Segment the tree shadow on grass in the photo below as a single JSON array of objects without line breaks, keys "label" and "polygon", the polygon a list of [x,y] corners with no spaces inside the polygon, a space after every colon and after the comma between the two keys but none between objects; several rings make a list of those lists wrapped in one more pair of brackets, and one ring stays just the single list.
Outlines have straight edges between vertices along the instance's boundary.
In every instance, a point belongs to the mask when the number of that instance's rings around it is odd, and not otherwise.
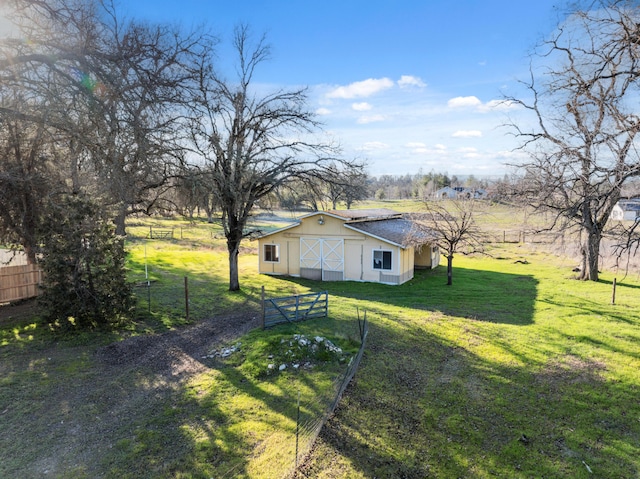
[{"label": "tree shadow on grass", "polygon": [[543,366],[521,366],[488,360],[462,347],[455,341],[433,333],[420,325],[398,330],[390,319],[371,323],[370,346],[365,361],[335,415],[322,432],[314,453],[301,469],[302,477],[315,477],[321,471],[334,468],[341,463],[367,477],[513,477],[635,477],[640,467],[639,456],[640,423],[625,419],[636,405],[635,398],[638,390],[616,381],[604,381],[602,364],[565,353],[562,344],[555,345],[558,353]]},{"label": "tree shadow on grass", "polygon": [[433,270],[417,270],[413,279],[401,285],[387,285],[375,283],[346,282],[322,282],[293,278],[282,279],[319,291],[326,289],[330,295],[366,301],[367,309],[376,310],[376,303],[385,304],[378,310],[384,314],[388,305],[407,311],[427,311],[482,321],[515,325],[527,325],[533,323],[535,301],[538,293],[538,280],[528,274],[517,274],[461,268],[455,268],[454,285],[446,286],[446,269],[442,267]]}]

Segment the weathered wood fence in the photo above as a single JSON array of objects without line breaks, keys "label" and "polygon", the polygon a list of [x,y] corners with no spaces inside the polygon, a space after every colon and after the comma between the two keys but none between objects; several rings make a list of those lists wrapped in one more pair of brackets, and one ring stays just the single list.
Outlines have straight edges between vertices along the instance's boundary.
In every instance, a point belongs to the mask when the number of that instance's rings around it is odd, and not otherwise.
[{"label": "weathered wood fence", "polygon": [[263,329],[277,324],[289,322],[295,322],[313,318],[324,317],[328,315],[328,291],[286,297],[274,298],[266,298],[263,286],[261,299],[262,309]]},{"label": "weathered wood fence", "polygon": [[34,297],[40,295],[39,285],[42,279],[42,269],[37,265],[31,263],[26,265],[0,267],[0,303],[5,303]]}]

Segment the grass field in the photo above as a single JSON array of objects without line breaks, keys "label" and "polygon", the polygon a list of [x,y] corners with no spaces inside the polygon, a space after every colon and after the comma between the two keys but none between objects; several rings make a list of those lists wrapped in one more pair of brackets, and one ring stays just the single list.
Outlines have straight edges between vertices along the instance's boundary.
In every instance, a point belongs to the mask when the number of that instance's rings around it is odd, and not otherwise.
[{"label": "grass field", "polygon": [[[304,414],[320,414],[322,400],[342,366],[336,360],[303,372],[265,373],[267,363],[294,334],[329,336],[349,354],[357,348],[354,322],[357,310],[366,311],[371,325],[368,344],[359,372],[299,473],[299,477],[328,478],[532,478],[639,478],[640,470],[640,282],[632,274],[617,284],[616,304],[611,304],[613,273],[604,271],[600,283],[587,283],[571,280],[573,260],[521,244],[494,245],[488,257],[455,257],[453,286],[446,286],[445,268],[418,272],[411,282],[398,286],[346,282],[324,283],[256,275],[257,258],[250,242],[241,256],[241,294],[226,292],[226,255],[217,225],[153,219],[130,227],[130,276],[139,286],[139,317],[127,331],[55,337],[28,315],[6,319],[0,325],[0,416],[3,432],[0,438],[0,477],[169,477],[192,478],[219,477],[274,478],[291,469],[297,393],[301,391]],[[330,319],[265,331],[256,330],[239,339],[242,351],[224,359],[198,360],[199,365],[188,378],[173,384],[151,371],[131,366],[118,371],[115,378],[106,378],[94,352],[119,339],[194,327],[185,324],[183,277],[189,277],[191,324],[211,315],[257,309],[260,286],[276,296],[328,289],[330,296]],[[174,240],[145,240],[149,225],[174,229]],[[499,213],[494,228],[506,227],[508,212]],[[145,268],[152,288],[148,303]],[[82,445],[81,437],[94,441]],[[83,428],[94,432],[83,437]]]}]

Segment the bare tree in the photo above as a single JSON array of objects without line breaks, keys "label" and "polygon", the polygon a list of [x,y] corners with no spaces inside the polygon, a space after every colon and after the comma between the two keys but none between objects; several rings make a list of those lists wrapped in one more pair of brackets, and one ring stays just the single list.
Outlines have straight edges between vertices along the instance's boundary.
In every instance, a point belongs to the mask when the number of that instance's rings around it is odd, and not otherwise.
[{"label": "bare tree", "polygon": [[592,9],[575,11],[549,40],[543,43],[537,55],[533,57],[530,80],[526,83],[530,96],[529,100],[508,98],[532,114],[534,121],[531,127],[513,124],[515,134],[523,140],[522,148],[530,153],[530,159],[521,165],[526,173],[520,194],[539,211],[553,212],[555,219],[551,227],[579,231],[583,261],[580,279],[597,281],[601,241],[612,209],[619,199],[624,184],[640,174],[640,160],[637,149],[636,136],[640,128],[640,117],[636,114],[635,101],[638,93],[640,10],[635,2],[602,0],[591,4]]},{"label": "bare tree", "polygon": [[343,201],[346,205],[347,209],[350,209],[354,202],[365,199],[368,194],[367,176],[364,163],[354,162],[348,165],[340,164],[330,164],[323,173],[323,181],[326,186],[326,194],[334,209],[336,209],[338,202]]},{"label": "bare tree", "polygon": [[418,228],[423,228],[427,231],[432,230],[437,233],[435,241],[440,250],[441,254],[447,258],[447,285],[452,285],[453,271],[453,259],[455,254],[464,254],[483,253],[484,247],[485,235],[475,220],[483,207],[481,201],[472,200],[452,200],[433,202],[424,202],[426,213],[415,213],[410,216]]},{"label": "bare tree", "polygon": [[279,90],[268,93],[258,92],[252,83],[257,68],[269,58],[270,50],[263,37],[253,43],[247,26],[236,28],[233,45],[238,56],[236,81],[226,80],[211,69],[208,76],[202,78],[200,103],[192,124],[192,141],[194,152],[211,166],[211,176],[221,211],[229,258],[229,290],[240,290],[238,274],[238,257],[241,241],[251,233],[246,228],[252,209],[257,201],[269,195],[281,186],[297,179],[313,177],[322,167],[335,159],[336,150],[329,145],[314,139],[320,125],[307,107],[306,89]]},{"label": "bare tree", "polygon": [[[77,173],[82,170],[92,172],[92,194],[100,195],[104,206],[111,207],[118,234],[125,234],[125,216],[137,212],[149,212],[169,186],[169,179],[176,175],[183,160],[183,122],[186,109],[197,89],[203,58],[210,56],[215,39],[198,31],[185,34],[176,27],[122,21],[111,1],[92,2],[88,0],[67,1],[9,0],[14,8],[14,20],[20,27],[19,35],[30,39],[29,43],[10,38],[5,41],[0,67],[3,81],[12,83],[34,95],[48,98],[49,102],[43,114],[48,125],[67,136],[70,154],[67,159],[73,166],[74,191],[87,186],[77,184]],[[0,113],[25,115],[19,108],[0,110]]]},{"label": "bare tree", "polygon": [[51,191],[62,186],[53,158],[56,147],[45,125],[32,123],[11,118],[4,118],[0,124],[0,205],[0,236],[5,244],[21,245],[25,252],[29,262],[35,263],[38,250],[42,221],[46,211],[47,199]]}]

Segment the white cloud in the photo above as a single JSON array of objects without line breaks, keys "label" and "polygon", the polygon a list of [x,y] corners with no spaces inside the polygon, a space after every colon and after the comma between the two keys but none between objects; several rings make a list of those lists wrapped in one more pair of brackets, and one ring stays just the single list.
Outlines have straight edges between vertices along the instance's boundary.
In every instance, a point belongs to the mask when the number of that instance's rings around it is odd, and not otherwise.
[{"label": "white cloud", "polygon": [[402,88],[413,86],[418,87],[426,87],[426,83],[423,82],[421,78],[415,76],[407,75],[402,75],[400,79],[397,83]]},{"label": "white cloud", "polygon": [[448,106],[451,108],[459,108],[478,107],[482,105],[482,103],[477,97],[473,96],[468,96],[464,97],[457,97],[453,98],[448,101]]},{"label": "white cloud", "polygon": [[451,135],[452,137],[463,138],[472,138],[482,137],[482,132],[478,130],[458,130]]},{"label": "white cloud", "polygon": [[385,149],[389,148],[389,145],[385,143],[375,141],[377,142],[370,142],[364,143],[360,149],[360,150],[367,151],[371,151]]},{"label": "white cloud", "polygon": [[348,99],[362,97],[368,97],[385,90],[394,87],[394,82],[388,78],[382,78],[380,79],[369,79],[362,81],[352,83],[346,86],[340,86],[329,92],[326,96],[329,98],[339,98]]},{"label": "white cloud", "polygon": [[316,110],[316,114],[319,115],[323,116],[331,114],[331,110],[330,110],[326,108],[322,107]]},{"label": "white cloud", "polygon": [[441,144],[436,144],[435,147],[436,151],[437,150],[443,151],[447,149],[447,147],[445,145]]},{"label": "white cloud", "polygon": [[465,147],[458,149],[459,152],[464,153],[475,153],[478,151],[477,148],[471,147]]},{"label": "white cloud", "polygon": [[449,108],[470,108],[475,109],[480,112],[501,111],[511,110],[520,107],[517,103],[507,100],[491,100],[485,103],[484,103],[475,96],[467,96],[465,97],[458,97],[450,99],[447,104]]},{"label": "white cloud", "polygon": [[479,110],[484,112],[489,111],[505,111],[514,109],[519,108],[518,104],[512,101],[506,100],[492,100],[479,106]]},{"label": "white cloud", "polygon": [[410,148],[412,153],[417,154],[425,154],[430,152],[430,151],[427,146],[427,145],[421,142],[410,142],[405,145],[409,150]]},{"label": "white cloud", "polygon": [[362,102],[360,103],[353,103],[352,105],[352,109],[356,111],[367,111],[372,109],[372,105],[366,102]]},{"label": "white cloud", "polygon": [[385,117],[379,114],[377,115],[363,116],[358,119],[357,122],[359,124],[365,124],[384,121]]}]

